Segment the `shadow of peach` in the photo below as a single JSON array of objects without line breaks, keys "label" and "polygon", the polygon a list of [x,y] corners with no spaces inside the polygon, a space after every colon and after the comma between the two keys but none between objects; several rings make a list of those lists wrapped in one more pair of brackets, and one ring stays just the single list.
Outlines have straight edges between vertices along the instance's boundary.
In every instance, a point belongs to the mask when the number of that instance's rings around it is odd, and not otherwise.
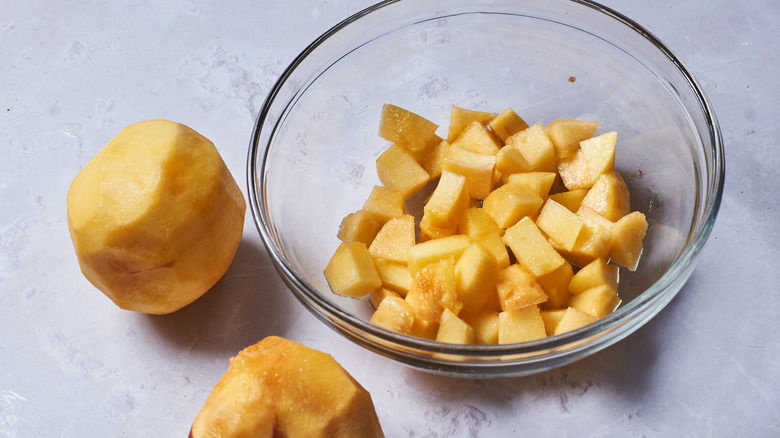
[{"label": "shadow of peach", "polygon": [[218,357],[231,357],[247,346],[251,345],[270,335],[284,336],[288,329],[286,316],[291,311],[289,307],[299,305],[277,273],[265,249],[259,241],[251,241],[245,238],[240,244],[233,261],[227,272],[209,291],[193,303],[169,315],[143,315],[153,330],[159,332],[164,341],[174,348],[185,350],[189,353],[211,355]]}]

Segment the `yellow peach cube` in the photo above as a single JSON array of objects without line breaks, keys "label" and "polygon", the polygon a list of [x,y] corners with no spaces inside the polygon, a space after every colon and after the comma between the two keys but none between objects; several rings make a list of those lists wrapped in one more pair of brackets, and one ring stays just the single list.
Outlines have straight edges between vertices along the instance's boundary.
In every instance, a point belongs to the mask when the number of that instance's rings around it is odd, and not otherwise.
[{"label": "yellow peach cube", "polygon": [[594,181],[600,175],[612,171],[614,167],[617,137],[617,133],[612,131],[580,142],[580,150],[583,154],[586,162],[587,169]]},{"label": "yellow peach cube", "polygon": [[338,247],[324,270],[325,277],[332,291],[338,295],[356,298],[362,298],[383,284],[376,270],[373,259],[365,245],[361,242],[342,242]]},{"label": "yellow peach cube", "polygon": [[512,251],[518,261],[536,277],[540,277],[557,269],[567,261],[557,252],[532,220],[526,217],[510,228],[506,230],[503,240]]},{"label": "yellow peach cube", "polygon": [[391,290],[384,287],[379,287],[371,292],[369,295],[369,301],[374,309],[376,310],[384,299],[388,297],[392,297],[403,298],[397,293]]},{"label": "yellow peach cube", "polygon": [[513,135],[528,128],[529,126],[512,108],[508,108],[496,116],[488,123],[488,126],[491,130],[504,144],[508,138]]},{"label": "yellow peach cube", "polygon": [[416,273],[425,266],[439,261],[445,259],[452,259],[454,263],[471,243],[467,236],[458,234],[454,235],[417,243],[408,250],[408,255],[407,264],[412,275]]},{"label": "yellow peach cube", "polygon": [[493,187],[496,158],[495,156],[475,152],[453,145],[446,152],[442,167],[443,171],[448,171],[462,175],[466,178],[466,185],[469,196],[478,199],[484,199],[491,191]]},{"label": "yellow peach cube", "polygon": [[569,303],[569,306],[590,314],[597,318],[601,318],[613,312],[620,303],[620,299],[614,289],[605,283],[588,289],[572,296]]},{"label": "yellow peach cube", "polygon": [[394,291],[404,298],[411,287],[411,275],[405,262],[400,263],[380,258],[374,258],[374,262],[383,287]]},{"label": "yellow peach cube", "polygon": [[628,189],[620,173],[616,172],[610,172],[599,175],[594,184],[582,201],[580,206],[587,206],[613,223],[630,212],[630,198]]},{"label": "yellow peach cube", "polygon": [[471,344],[475,343],[475,331],[470,325],[461,319],[449,309],[445,308],[442,313],[436,338],[436,341],[440,342],[458,344]]},{"label": "yellow peach cube", "polygon": [[535,191],[524,184],[518,183],[514,184],[508,183],[494,190],[484,199],[482,207],[501,229],[509,228],[524,217],[536,215],[541,207],[544,201]]},{"label": "yellow peach cube", "polygon": [[580,149],[572,155],[564,158],[557,159],[557,170],[565,187],[569,190],[583,189],[592,187],[595,181],[588,168],[584,153]]},{"label": "yellow peach cube", "polygon": [[414,275],[411,288],[405,299],[414,309],[415,318],[427,320],[439,323],[443,309],[448,309],[457,315],[462,308],[462,304],[457,297],[453,258],[450,257],[425,266]]},{"label": "yellow peach cube", "polygon": [[648,225],[645,216],[641,212],[635,211],[619,219],[612,227],[612,242],[609,251],[609,256],[612,262],[616,264],[627,268],[632,271],[636,270],[643,248],[643,240],[646,234]]},{"label": "yellow peach cube", "polygon": [[475,312],[482,308],[490,293],[495,287],[498,275],[497,263],[493,255],[477,243],[472,243],[463,252],[455,265],[456,290],[458,298],[463,304],[463,309],[470,312]]},{"label": "yellow peach cube", "polygon": [[608,264],[605,258],[597,258],[582,268],[572,277],[568,287],[569,291],[573,294],[577,294],[589,289],[603,284],[607,284],[614,290],[618,290],[618,281],[619,271],[618,266],[614,265]]},{"label": "yellow peach cube", "polygon": [[415,317],[412,328],[409,334],[421,338],[431,340],[435,340],[438,332],[439,323],[434,321],[426,320]]},{"label": "yellow peach cube", "polygon": [[376,258],[382,258],[393,261],[402,263],[406,263],[408,250],[415,244],[415,227],[414,216],[405,213],[404,215],[390,219],[380,230],[368,248],[371,255]]},{"label": "yellow peach cube", "polygon": [[611,229],[601,225],[590,222],[586,220],[573,249],[570,251],[560,247],[555,247],[568,261],[577,266],[582,267],[588,264],[598,258],[607,256],[612,244],[612,234]]},{"label": "yellow peach cube", "polygon": [[581,218],[588,224],[595,227],[600,227],[607,230],[611,231],[614,223],[603,216],[591,208],[586,205],[580,205],[579,209],[577,209],[576,214]]},{"label": "yellow peach cube", "polygon": [[590,314],[582,311],[575,308],[569,307],[564,312],[555,328],[554,334],[557,335],[580,328],[597,321],[597,318]]},{"label": "yellow peach cube", "polygon": [[374,186],[365,203],[362,209],[373,217],[380,225],[384,225],[389,219],[403,215],[405,212],[405,202],[402,194],[396,190],[391,189],[383,186]]},{"label": "yellow peach cube", "polygon": [[510,146],[505,146],[499,150],[496,156],[496,169],[501,175],[501,181],[505,183],[507,182],[510,175],[517,173],[527,172],[531,171],[531,166],[525,159],[523,155],[518,148]]},{"label": "yellow peach cube", "polygon": [[396,145],[392,145],[383,152],[376,160],[376,167],[379,179],[384,186],[399,191],[405,199],[410,197],[421,189],[428,183],[430,176],[410,153],[406,149]]},{"label": "yellow peach cube", "polygon": [[406,334],[410,333],[412,329],[414,321],[414,309],[402,298],[398,297],[388,296],[381,301],[370,319],[370,322],[393,331]]},{"label": "yellow peach cube", "polygon": [[553,310],[541,310],[540,315],[544,323],[545,329],[547,336],[553,336],[557,327],[562,319],[567,309],[555,309]]},{"label": "yellow peach cube", "polygon": [[499,301],[502,311],[515,310],[545,302],[548,298],[543,289],[534,278],[533,274],[518,264],[513,264],[499,271],[496,286]]},{"label": "yellow peach cube", "polygon": [[538,307],[536,306],[529,306],[522,309],[501,312],[499,315],[499,327],[498,344],[506,344],[524,342],[545,338],[546,334],[545,326]]},{"label": "yellow peach cube", "polygon": [[341,240],[346,242],[357,241],[365,244],[369,246],[382,226],[371,214],[361,209],[344,217],[340,225],[337,237]]},{"label": "yellow peach cube", "polygon": [[466,109],[453,105],[450,112],[450,121],[447,140],[451,142],[453,141],[465,131],[470,124],[477,123],[485,126],[497,115],[494,113],[485,112]]},{"label": "yellow peach cube", "polygon": [[493,255],[496,260],[497,268],[501,269],[509,265],[509,255],[505,245],[501,237],[502,230],[488,214],[483,208],[473,207],[465,211],[459,223],[457,232],[467,236],[471,242],[480,244]]},{"label": "yellow peach cube", "polygon": [[441,177],[442,168],[446,153],[450,146],[449,142],[436,137],[432,145],[431,145],[422,153],[416,158],[418,163],[429,175],[431,180]]},{"label": "yellow peach cube", "polygon": [[557,169],[556,157],[554,148],[541,123],[536,123],[528,128],[509,137],[506,141],[507,146],[517,147],[520,151],[528,164],[531,166],[532,170],[544,172],[555,172]]},{"label": "yellow peach cube", "polygon": [[542,208],[536,220],[536,225],[554,242],[556,246],[569,251],[573,250],[581,232],[586,223],[577,215],[553,200],[548,199]]},{"label": "yellow peach cube", "polygon": [[423,216],[420,224],[421,232],[431,238],[438,238],[454,234],[461,216],[468,206],[469,198],[466,186],[466,178],[459,174],[447,171],[443,171],[440,179],[427,203],[423,206]]},{"label": "yellow peach cube", "polygon": [[572,212],[576,212],[580,207],[582,201],[588,192],[588,189],[574,189],[548,195],[548,198],[553,200],[564,206]]},{"label": "yellow peach cube", "polygon": [[574,154],[580,147],[580,142],[593,136],[600,126],[598,122],[577,120],[555,120],[546,126],[545,130],[553,144],[557,158],[566,158]]},{"label": "yellow peach cube", "polygon": [[463,310],[458,316],[473,328],[475,340],[477,344],[489,345],[498,343],[498,335],[499,313],[500,312],[485,308],[483,308],[478,311],[473,313]]},{"label": "yellow peach cube", "polygon": [[380,118],[379,135],[381,138],[403,147],[413,152],[423,150],[431,141],[435,136],[438,125],[428,120],[421,116],[399,107],[391,104],[385,104],[382,109]]},{"label": "yellow peach cube", "polygon": [[541,286],[548,298],[542,306],[546,309],[560,309],[566,307],[571,296],[569,289],[570,282],[574,275],[573,270],[570,263],[566,262],[553,271],[536,278],[537,283]]},{"label": "yellow peach cube", "polygon": [[451,141],[452,146],[462,148],[477,153],[494,156],[498,153],[501,147],[499,142],[490,131],[486,128],[484,124],[478,121],[474,121],[467,126],[457,138]]},{"label": "yellow peach cube", "polygon": [[532,171],[513,174],[507,177],[507,182],[512,184],[517,183],[525,184],[536,192],[542,199],[546,200],[555,181],[557,173],[553,172],[540,172]]}]

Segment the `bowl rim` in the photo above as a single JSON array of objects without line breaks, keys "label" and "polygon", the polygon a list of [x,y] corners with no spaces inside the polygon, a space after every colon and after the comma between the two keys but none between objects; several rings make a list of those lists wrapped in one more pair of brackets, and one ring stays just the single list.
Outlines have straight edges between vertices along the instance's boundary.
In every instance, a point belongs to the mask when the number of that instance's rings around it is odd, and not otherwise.
[{"label": "bowl rim", "polygon": [[[246,171],[250,207],[256,227],[276,269],[297,298],[317,317],[329,326],[354,341],[376,352],[397,358],[398,348],[419,359],[419,352],[438,355],[475,358],[477,362],[469,361],[454,363],[445,358],[439,362],[459,368],[479,366],[512,365],[507,363],[484,362],[485,358],[519,357],[548,350],[554,353],[565,347],[580,343],[584,346],[621,325],[628,323],[627,317],[647,309],[654,303],[661,303],[642,321],[636,321],[620,335],[605,341],[601,349],[627,336],[663,308],[680,291],[681,283],[671,295],[668,288],[682,279],[683,284],[695,265],[696,259],[711,233],[721,203],[725,178],[725,168],[723,138],[712,106],[701,87],[688,68],[661,40],[635,21],[610,8],[590,0],[558,0],[563,4],[572,4],[587,7],[606,16],[638,34],[654,46],[671,64],[681,76],[697,100],[699,110],[707,125],[709,141],[702,138],[696,144],[711,153],[711,161],[703,160],[707,173],[704,203],[694,207],[690,233],[681,251],[665,273],[644,291],[612,313],[587,326],[562,334],[517,344],[486,345],[475,344],[463,345],[443,343],[393,332],[355,316],[333,304],[313,290],[284,257],[273,236],[271,223],[265,208],[264,173],[269,150],[268,144],[259,145],[260,137],[273,104],[284,86],[299,66],[326,41],[348,26],[368,15],[394,4],[412,0],[386,0],[363,9],[343,20],[316,38],[288,65],[270,90],[257,116],[250,141]],[[269,142],[273,138],[278,125],[278,120],[269,137]],[[262,150],[262,164],[256,166]],[[376,339],[393,346],[382,345]],[[347,328],[337,321],[346,322]],[[453,15],[442,14],[436,18]],[[545,361],[546,355],[537,359]]]}]

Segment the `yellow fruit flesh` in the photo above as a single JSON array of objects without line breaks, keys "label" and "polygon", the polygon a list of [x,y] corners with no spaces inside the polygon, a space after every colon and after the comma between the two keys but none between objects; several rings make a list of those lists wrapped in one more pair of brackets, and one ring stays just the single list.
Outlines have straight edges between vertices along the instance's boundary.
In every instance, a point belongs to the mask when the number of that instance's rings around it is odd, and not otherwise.
[{"label": "yellow fruit flesh", "polygon": [[82,271],[89,281],[122,308],[147,313],[165,314],[175,311],[198,298],[216,283],[229,267],[241,239],[246,205],[240,190],[213,144],[195,131],[183,125],[163,120],[154,120],[127,126],[99,152],[76,176],[69,189],[67,203],[69,229]]},{"label": "yellow fruit flesh", "polygon": [[337,249],[324,271],[325,277],[332,291],[338,295],[356,298],[360,298],[368,295],[375,289],[381,286],[382,282],[377,271],[372,257],[368,250],[362,242],[342,242]]},{"label": "yellow fruit flesh", "polygon": [[[474,343],[521,342],[574,329],[611,313],[618,304],[616,266],[618,259],[628,268],[636,268],[647,223],[637,211],[628,216],[626,190],[620,174],[613,170],[616,139],[614,131],[594,138],[597,122],[557,121],[543,128],[540,123],[528,127],[511,109],[494,117],[487,127],[468,110],[454,109],[450,143],[436,138],[425,148],[411,155],[422,164],[422,157],[436,156],[442,172],[432,194],[423,204],[419,241],[408,249],[406,263],[375,257],[376,263],[392,263],[395,270],[407,269],[412,280],[405,301],[415,310],[410,335],[461,343],[470,338],[464,325],[474,329]],[[603,215],[627,217],[618,228],[622,241],[615,243],[616,224]],[[582,268],[595,260],[605,264],[601,272]],[[600,277],[599,291],[590,291]],[[503,319],[503,341],[498,340]],[[384,297],[383,292],[374,292],[375,297]],[[393,287],[384,279],[382,287]]]},{"label": "yellow fruit flesh", "polygon": [[383,436],[370,394],[329,355],[282,338],[269,337],[243,350],[231,360],[229,368],[212,391],[192,424],[192,438],[220,437],[224,438],[255,437],[353,437],[358,438]]}]

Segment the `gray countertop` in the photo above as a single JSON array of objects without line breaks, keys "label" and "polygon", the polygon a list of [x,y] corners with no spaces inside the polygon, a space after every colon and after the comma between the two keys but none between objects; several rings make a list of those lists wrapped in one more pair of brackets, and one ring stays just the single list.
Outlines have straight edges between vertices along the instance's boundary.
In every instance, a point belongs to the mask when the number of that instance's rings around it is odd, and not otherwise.
[{"label": "gray countertop", "polygon": [[371,393],[387,437],[615,436],[780,437],[780,320],[778,210],[780,114],[780,3],[773,0],[607,1],[610,6],[639,22],[666,43],[695,74],[716,109],[725,141],[727,177],[720,215],[697,267],[684,289],[654,320],[618,344],[569,366],[525,378],[478,381],[427,375],[365,351],[325,327],[293,298],[274,270],[248,214],[243,239],[231,269],[211,291],[191,305],[169,316],[150,316],[119,310],[81,275],[66,226],[66,191],[77,171],[124,125],[150,118],[168,118],[192,126],[214,141],[244,191],[246,148],[257,110],[277,77],[298,52],[323,31],[370,3],[360,0],[221,2],[193,0],[78,1],[7,1],[0,16],[0,306],[0,437],[184,437],[201,405],[237,351],[267,335],[281,335],[333,355]]}]

